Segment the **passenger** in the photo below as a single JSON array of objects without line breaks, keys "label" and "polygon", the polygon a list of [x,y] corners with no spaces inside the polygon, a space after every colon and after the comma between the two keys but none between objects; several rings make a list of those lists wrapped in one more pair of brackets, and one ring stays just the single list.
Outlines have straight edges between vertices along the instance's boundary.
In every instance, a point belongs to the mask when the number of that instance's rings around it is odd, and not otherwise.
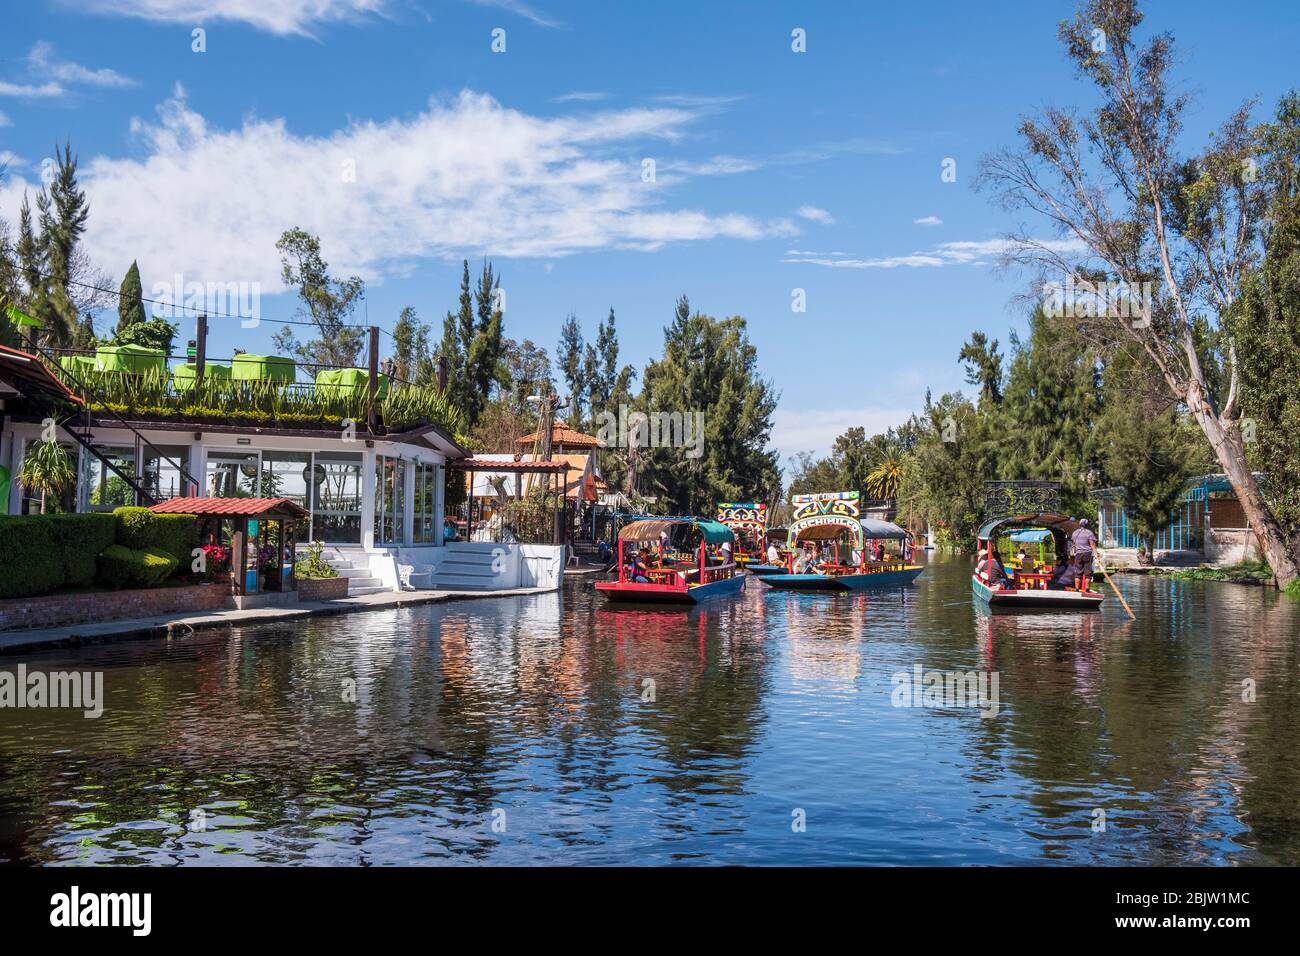
[{"label": "passenger", "polygon": [[874,557],[877,562],[884,562],[885,558],[885,546],[883,540],[877,540],[875,547],[875,552]]},{"label": "passenger", "polygon": [[1074,572],[1068,559],[1064,554],[1057,558],[1057,563],[1049,578],[1047,588],[1053,590],[1066,590],[1074,584]]},{"label": "passenger", "polygon": [[643,548],[635,555],[633,566],[633,575],[632,579],[634,583],[651,583],[649,578],[650,550]]},{"label": "passenger", "polygon": [[1032,572],[1034,569],[1034,562],[1028,555],[1023,547],[1016,553],[1016,560],[1020,570],[1024,572]]},{"label": "passenger", "polygon": [[718,556],[722,565],[731,564],[733,559],[733,541],[727,540],[720,545],[718,551]]},{"label": "passenger", "polygon": [[773,542],[768,545],[766,555],[767,563],[770,565],[776,565],[780,563],[780,554],[778,549],[774,542]]}]

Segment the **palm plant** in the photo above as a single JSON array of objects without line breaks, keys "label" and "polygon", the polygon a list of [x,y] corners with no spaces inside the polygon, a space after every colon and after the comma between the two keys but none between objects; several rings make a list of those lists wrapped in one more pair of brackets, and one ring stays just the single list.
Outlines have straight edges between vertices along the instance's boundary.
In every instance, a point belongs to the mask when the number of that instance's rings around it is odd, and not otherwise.
[{"label": "palm plant", "polygon": [[865,478],[865,488],[871,497],[886,500],[896,500],[899,494],[903,465],[901,457],[894,454],[886,454],[872,471]]},{"label": "palm plant", "polygon": [[44,440],[29,446],[25,452],[17,477],[18,483],[29,493],[38,493],[40,498],[40,514],[46,513],[47,496],[59,497],[67,489],[75,484],[76,476],[71,456],[56,440]]}]

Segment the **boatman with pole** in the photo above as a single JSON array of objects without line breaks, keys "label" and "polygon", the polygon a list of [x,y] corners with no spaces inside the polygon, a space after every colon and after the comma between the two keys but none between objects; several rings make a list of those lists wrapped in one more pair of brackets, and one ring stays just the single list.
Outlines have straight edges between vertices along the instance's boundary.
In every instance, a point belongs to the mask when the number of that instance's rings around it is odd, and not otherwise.
[{"label": "boatman with pole", "polygon": [[1087,518],[1081,518],[1078,526],[1071,535],[1071,542],[1074,556],[1073,561],[1076,581],[1082,589],[1086,589],[1086,581],[1091,578],[1093,570],[1094,548],[1098,543],[1098,539],[1089,527],[1089,522]]}]

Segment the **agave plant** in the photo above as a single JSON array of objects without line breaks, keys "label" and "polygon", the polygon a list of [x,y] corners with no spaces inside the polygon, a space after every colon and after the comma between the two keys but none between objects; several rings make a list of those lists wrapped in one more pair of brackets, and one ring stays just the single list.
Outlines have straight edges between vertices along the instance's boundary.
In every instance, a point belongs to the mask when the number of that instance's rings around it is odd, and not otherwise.
[{"label": "agave plant", "polygon": [[71,455],[56,440],[43,440],[28,446],[24,453],[22,464],[17,475],[17,482],[29,493],[40,494],[40,514],[46,513],[47,496],[59,497],[70,487],[75,486],[76,474]]}]

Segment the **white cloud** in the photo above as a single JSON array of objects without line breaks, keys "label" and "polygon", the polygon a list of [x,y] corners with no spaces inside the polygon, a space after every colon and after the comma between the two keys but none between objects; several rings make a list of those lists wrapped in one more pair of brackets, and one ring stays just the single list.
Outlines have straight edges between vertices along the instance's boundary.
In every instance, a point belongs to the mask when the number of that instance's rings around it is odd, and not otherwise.
[{"label": "white cloud", "polygon": [[789,458],[800,452],[811,452],[820,457],[828,454],[836,438],[849,428],[857,426],[864,427],[868,436],[881,433],[892,427],[904,424],[915,409],[868,406],[857,408],[797,410],[780,407],[773,413],[773,427],[770,444],[779,451],[783,463]]},{"label": "white cloud", "polygon": [[[324,136],[297,136],[283,119],[247,119],[239,129],[220,129],[189,108],[179,86],[174,97],[160,106],[157,121],[133,121],[127,158],[83,157],[81,172],[91,209],[86,244],[95,262],[115,275],[137,258],[148,276],[169,278],[178,271],[197,281],[257,281],[266,295],[282,289],[274,245],[283,230],[297,225],[321,237],[324,254],[334,270],[374,280],[422,258],[553,257],[608,248],[655,249],[667,243],[721,239],[754,240],[792,232],[789,222],[672,206],[670,186],[642,183],[639,162],[647,139],[678,141],[695,116],[683,110],[638,108],[560,117],[537,117],[506,108],[487,95],[465,92],[410,118],[357,123]],[[27,182],[11,175],[0,188],[0,214],[12,220]],[[345,181],[348,162],[355,163],[355,181]]]},{"label": "white cloud", "polygon": [[553,28],[561,26],[560,22],[539,11],[520,0],[471,0],[475,5],[498,8],[523,17],[538,25]]},{"label": "white cloud", "polygon": [[914,224],[925,226],[939,226],[943,224],[943,220],[938,217],[933,215],[915,219]]},{"label": "white cloud", "polygon": [[834,224],[835,220],[833,216],[827,211],[821,208],[809,205],[803,205],[795,212],[799,217],[827,225]]},{"label": "white cloud", "polygon": [[49,82],[36,84],[21,84],[4,81],[0,81],[0,96],[7,96],[25,98],[49,98],[62,96],[65,91],[61,85]]},{"label": "white cloud", "polygon": [[33,71],[66,84],[81,84],[104,87],[127,87],[136,85],[134,80],[124,76],[111,69],[90,69],[72,62],[60,61],[54,58],[52,45],[47,42],[37,42],[28,55],[28,61]]},{"label": "white cloud", "polygon": [[0,111],[0,128],[7,127],[12,125],[12,123],[8,116],[4,113]]},{"label": "white cloud", "polygon": [[0,150],[0,168],[12,169],[16,167],[27,165],[27,160],[8,150]]},{"label": "white cloud", "polygon": [[726,175],[738,174],[755,170],[760,167],[757,163],[734,156],[719,155],[702,162],[682,161],[667,161],[660,168],[669,172],[678,172],[691,176]]},{"label": "white cloud", "polygon": [[80,11],[133,17],[160,22],[203,25],[219,21],[241,22],[275,34],[311,35],[311,27],[334,22],[353,21],[369,16],[384,14],[390,0],[63,0],[64,4]]},{"label": "white cloud", "polygon": [[[875,268],[891,269],[900,267],[919,268],[971,264],[986,264],[1013,248],[1013,244],[1003,239],[972,241],[958,241],[943,243],[931,250],[914,252],[906,255],[877,258],[854,258],[842,253],[821,254],[788,250],[784,262],[819,265],[825,267],[858,269]],[[1045,240],[1038,243],[1044,249],[1068,253],[1085,252],[1085,247],[1078,239],[1065,240]]]},{"label": "white cloud", "polygon": [[558,103],[577,102],[591,102],[600,101],[608,98],[609,94],[604,92],[592,91],[573,91],[553,98],[552,102]]}]

